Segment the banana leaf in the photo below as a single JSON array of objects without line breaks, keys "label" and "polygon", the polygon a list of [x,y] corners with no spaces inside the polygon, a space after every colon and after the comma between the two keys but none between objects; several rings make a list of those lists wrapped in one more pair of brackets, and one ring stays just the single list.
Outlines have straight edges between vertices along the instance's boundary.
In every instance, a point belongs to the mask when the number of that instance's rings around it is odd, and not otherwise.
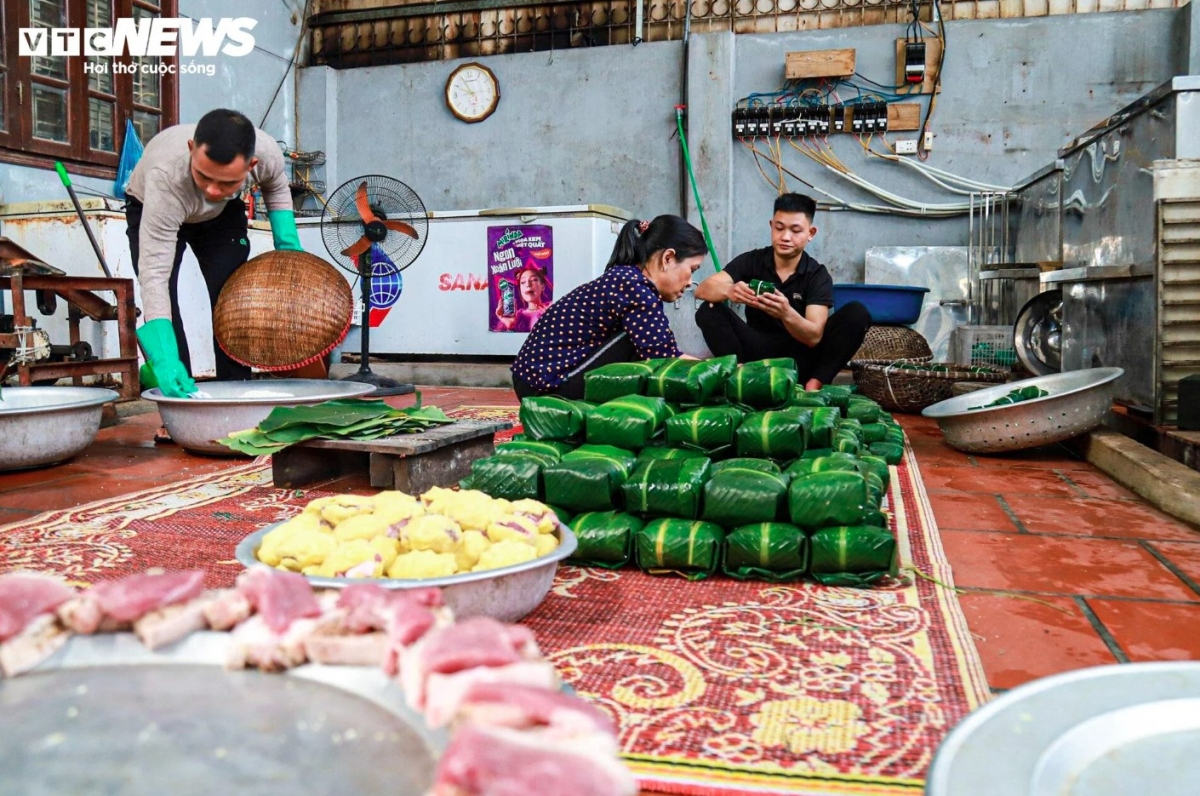
[{"label": "banana leaf", "polygon": [[566,443],[550,441],[511,441],[496,445],[494,450],[498,453],[517,452],[533,452],[551,455],[557,460],[574,448]]},{"label": "banana leaf", "polygon": [[894,416],[886,411],[881,410],[879,415],[878,422],[884,423],[885,425],[892,426],[897,426],[899,425]]},{"label": "banana leaf", "polygon": [[801,459],[813,459],[820,458],[831,455],[834,452],[831,446],[824,448],[806,448],[805,452],[802,454]]},{"label": "banana leaf", "polygon": [[638,453],[637,464],[651,460],[668,460],[709,458],[699,451],[681,448],[661,447],[645,447]]},{"label": "banana leaf", "polygon": [[607,445],[591,445],[585,444],[565,454],[560,461],[565,462],[572,462],[587,459],[599,458],[609,460],[617,464],[622,472],[622,480],[632,473],[637,461],[637,456],[629,450]]},{"label": "banana leaf", "polygon": [[666,409],[664,399],[635,395],[630,395],[612,400],[594,408],[587,413],[586,439],[589,445],[609,445],[629,449],[641,449],[661,431],[666,415]]},{"label": "banana leaf", "polygon": [[469,488],[481,491],[495,498],[500,498],[510,500],[529,499],[540,499],[542,495],[542,470],[546,465],[544,460],[533,455],[517,453],[506,454],[479,459],[472,463]]},{"label": "banana leaf", "polygon": [[704,484],[707,479],[710,462],[706,459],[677,459],[642,462],[621,487],[626,510],[642,514],[693,519],[698,516],[701,504]]},{"label": "banana leaf", "polygon": [[565,563],[583,566],[593,566],[615,569],[630,563],[634,535],[644,527],[643,520],[622,512],[610,511],[605,512],[591,512],[578,515],[570,525],[578,541],[577,550]]},{"label": "banana leaf", "polygon": [[875,442],[880,442],[885,440],[888,427],[884,424],[880,422],[875,422],[871,423],[866,423],[861,426],[863,433],[862,441],[868,444]]},{"label": "banana leaf", "polygon": [[713,406],[697,408],[669,418],[666,422],[666,440],[668,445],[679,447],[690,447],[705,451],[711,451],[731,446],[734,440],[734,435],[744,416],[743,412],[731,406]]},{"label": "banana leaf", "polygon": [[739,580],[757,579],[772,582],[786,582],[800,580],[808,568],[808,541],[804,533],[797,527],[786,523],[766,522],[741,526],[727,536],[722,570],[729,576]]},{"label": "banana leaf", "polygon": [[730,528],[753,523],[774,521],[784,515],[783,509],[788,490],[788,480],[781,475],[738,469],[726,469],[711,477],[703,488],[703,508],[700,518]]},{"label": "banana leaf", "polygon": [[669,518],[653,520],[637,533],[635,543],[638,567],[651,574],[679,574],[690,580],[700,580],[713,574],[719,566],[725,535],[723,529],[712,523]]},{"label": "banana leaf", "polygon": [[903,457],[904,450],[903,446],[887,442],[876,442],[867,447],[871,454],[882,458],[890,465],[899,465]]},{"label": "banana leaf", "polygon": [[794,369],[764,367],[748,364],[739,367],[732,373],[725,385],[725,395],[731,403],[761,409],[769,409],[783,406],[795,391],[797,377]]},{"label": "banana leaf", "polygon": [[789,487],[788,499],[789,515],[792,523],[804,529],[816,529],[829,526],[858,524],[865,511],[875,508],[869,504],[865,478],[858,472],[834,471],[815,473],[794,478]]},{"label": "banana leaf", "polygon": [[790,357],[777,357],[758,360],[745,363],[745,366],[751,367],[772,368],[782,368],[787,370],[796,371],[797,367],[794,359]]},{"label": "banana leaf", "polygon": [[813,420],[810,432],[809,445],[819,448],[828,448],[832,446],[833,437],[840,421],[840,410],[829,407],[820,407],[813,410]]},{"label": "banana leaf", "polygon": [[828,396],[822,393],[818,390],[808,391],[804,390],[802,385],[798,384],[787,400],[786,407],[796,406],[813,408],[830,406]]},{"label": "banana leaf", "polygon": [[584,374],[584,397],[587,401],[599,404],[621,397],[638,394],[643,391],[648,376],[653,373],[654,368],[645,362],[618,362],[596,368]]},{"label": "banana leaf", "polygon": [[791,479],[803,477],[814,473],[839,471],[860,472],[860,465],[855,457],[843,455],[835,456],[834,455],[813,459],[800,459],[795,461],[786,469],[785,474]]},{"label": "banana leaf", "polygon": [[860,444],[863,440],[864,433],[862,427],[862,423],[856,419],[847,418],[839,420],[835,433],[841,432],[853,434]]},{"label": "banana leaf", "polygon": [[896,540],[887,532],[873,527],[852,526],[827,528],[814,533],[810,539],[810,573],[822,584],[833,586],[865,587],[887,576],[895,576],[898,571],[898,562]]},{"label": "banana leaf", "polygon": [[812,410],[793,408],[791,409],[766,411],[747,415],[737,430],[735,438],[737,456],[742,457],[763,457],[785,460],[799,457],[805,450],[812,421]]},{"label": "banana leaf", "polygon": [[362,401],[342,399],[309,406],[293,407],[277,407],[255,428],[235,432],[218,441],[236,451],[254,456],[275,453],[292,444],[310,439],[325,438],[367,440],[404,433],[418,433],[432,427],[454,422],[436,407],[415,406],[404,409],[393,409],[381,401]]},{"label": "banana leaf", "polygon": [[846,412],[846,417],[852,419],[856,419],[865,424],[877,422],[881,408],[877,403],[869,399],[853,397],[849,402]]},{"label": "banana leaf", "polygon": [[646,384],[646,395],[658,396],[672,402],[689,405],[708,404],[718,394],[736,364],[736,356],[726,356],[701,361],[677,359],[668,362],[649,377]]},{"label": "banana leaf", "polygon": [[890,533],[889,527],[888,514],[884,512],[880,509],[872,510],[866,512],[858,524],[862,526],[874,527],[886,530]]},{"label": "banana leaf", "polygon": [[841,385],[824,385],[817,391],[827,397],[829,405],[844,410],[847,406],[851,395],[851,391],[848,387]]},{"label": "banana leaf", "polygon": [[747,470],[768,473],[775,475],[781,475],[781,469],[776,463],[768,459],[756,458],[731,458],[714,464],[710,470],[710,478],[715,477],[718,473],[728,470]]},{"label": "banana leaf", "polygon": [[617,460],[601,457],[592,457],[566,461],[544,468],[542,472],[545,502],[561,506],[573,512],[606,511],[620,508],[621,485],[627,477],[627,472]]},{"label": "banana leaf", "polygon": [[893,427],[889,427],[886,433],[883,441],[903,447],[905,440],[904,431],[898,426]]},{"label": "banana leaf", "polygon": [[881,502],[886,490],[884,483],[876,473],[869,470],[862,472],[867,488],[869,507],[874,510],[879,508]]},{"label": "banana leaf", "polygon": [[886,488],[890,483],[890,471],[889,466],[883,458],[870,454],[863,454],[858,457],[861,465],[862,470],[872,472],[879,478]]},{"label": "banana leaf", "polygon": [[512,457],[533,459],[545,466],[557,463],[560,459],[553,454],[537,451],[506,450],[504,451],[498,451],[494,454],[494,458],[512,458]]},{"label": "banana leaf", "polygon": [[548,440],[570,442],[582,438],[585,424],[585,406],[583,402],[577,402],[555,396],[534,396],[522,399],[519,414],[519,418],[527,438],[531,440]]},{"label": "banana leaf", "polygon": [[862,449],[862,445],[858,437],[852,433],[839,431],[834,437],[833,446],[835,452],[841,452],[857,456]]}]

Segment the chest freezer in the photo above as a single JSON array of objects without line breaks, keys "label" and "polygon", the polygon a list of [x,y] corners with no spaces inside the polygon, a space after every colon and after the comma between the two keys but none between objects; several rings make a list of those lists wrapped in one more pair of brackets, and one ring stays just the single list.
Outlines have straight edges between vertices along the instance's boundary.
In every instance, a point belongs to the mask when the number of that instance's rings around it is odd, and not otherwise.
[{"label": "chest freezer", "polygon": [[[552,302],[603,272],[622,226],[632,217],[626,210],[602,205],[561,206],[430,212],[426,245],[417,259],[397,276],[384,265],[373,265],[372,310],[363,317],[371,322],[370,345],[372,355],[465,356],[514,356],[527,336],[528,328]],[[318,219],[299,219],[300,241],[305,250],[330,259],[321,242]],[[358,351],[359,327],[354,327],[343,344],[344,350]],[[355,273],[343,273],[359,296]]]}]

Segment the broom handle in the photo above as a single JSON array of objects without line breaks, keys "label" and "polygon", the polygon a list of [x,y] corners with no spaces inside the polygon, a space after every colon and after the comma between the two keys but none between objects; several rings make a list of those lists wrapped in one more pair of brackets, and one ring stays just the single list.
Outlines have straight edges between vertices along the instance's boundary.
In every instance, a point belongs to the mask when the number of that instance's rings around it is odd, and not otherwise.
[{"label": "broom handle", "polygon": [[68,193],[106,277],[112,278],[112,274],[108,266],[98,243],[94,236],[74,189],[69,176],[63,164],[56,161],[55,168],[62,182]]}]

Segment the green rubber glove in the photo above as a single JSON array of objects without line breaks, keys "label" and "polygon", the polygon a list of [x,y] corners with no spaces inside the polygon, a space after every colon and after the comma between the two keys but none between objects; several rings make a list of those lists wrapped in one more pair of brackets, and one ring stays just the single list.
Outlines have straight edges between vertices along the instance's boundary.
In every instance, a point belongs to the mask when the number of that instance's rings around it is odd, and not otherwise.
[{"label": "green rubber glove", "polygon": [[161,393],[168,397],[183,398],[198,390],[179,357],[177,340],[171,321],[164,318],[147,321],[136,332]]},{"label": "green rubber glove", "polygon": [[272,232],[274,248],[278,250],[302,251],[295,220],[295,213],[290,210],[273,210],[268,212],[268,219]]}]

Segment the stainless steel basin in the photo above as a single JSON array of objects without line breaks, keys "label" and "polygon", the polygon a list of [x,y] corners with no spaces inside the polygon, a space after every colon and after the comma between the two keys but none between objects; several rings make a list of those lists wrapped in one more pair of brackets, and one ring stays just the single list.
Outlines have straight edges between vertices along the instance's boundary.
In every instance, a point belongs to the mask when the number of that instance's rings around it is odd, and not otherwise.
[{"label": "stainless steel basin", "polygon": [[191,452],[222,456],[241,456],[217,441],[233,432],[254,428],[275,408],[315,404],[330,400],[364,396],[374,390],[374,386],[357,382],[310,379],[270,379],[246,381],[205,382],[198,385],[207,398],[173,398],[164,396],[158,388],[142,392],[142,398],[156,402],[163,422],[175,442]]},{"label": "stainless steel basin", "polygon": [[100,425],[103,404],[120,398],[115,391],[101,388],[79,387],[4,387],[0,394],[0,471],[16,470],[59,463],[71,458],[89,446],[93,442]]}]

